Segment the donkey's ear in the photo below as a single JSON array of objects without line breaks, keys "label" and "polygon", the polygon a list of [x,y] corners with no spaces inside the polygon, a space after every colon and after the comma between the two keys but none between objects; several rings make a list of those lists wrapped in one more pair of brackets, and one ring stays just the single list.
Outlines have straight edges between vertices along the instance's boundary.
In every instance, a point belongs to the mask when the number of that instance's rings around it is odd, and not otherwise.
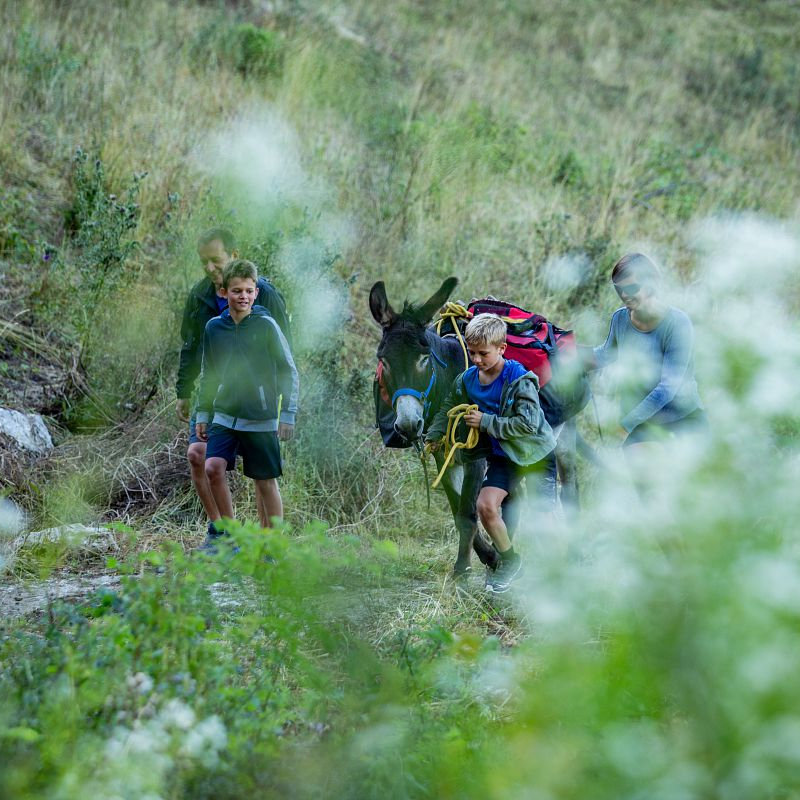
[{"label": "donkey's ear", "polygon": [[385,289],[385,285],[383,281],[379,281],[375,283],[370,291],[369,300],[370,309],[373,317],[380,326],[387,327],[393,323],[398,317],[387,300]]},{"label": "donkey's ear", "polygon": [[457,277],[449,277],[443,282],[441,286],[420,308],[419,316],[422,322],[426,324],[432,319],[436,313],[445,303],[448,299],[458,283]]}]

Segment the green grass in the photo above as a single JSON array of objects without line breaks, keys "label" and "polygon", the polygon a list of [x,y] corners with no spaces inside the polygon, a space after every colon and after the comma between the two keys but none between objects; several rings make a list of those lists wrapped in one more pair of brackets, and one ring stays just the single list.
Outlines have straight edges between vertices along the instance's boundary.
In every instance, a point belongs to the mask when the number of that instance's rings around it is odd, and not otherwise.
[{"label": "green grass", "polygon": [[[50,362],[59,346],[74,378],[62,406],[58,451],[28,474],[0,481],[37,524],[118,518],[136,530],[109,569],[126,574],[122,590],[4,625],[0,633],[0,793],[7,797],[64,798],[88,793],[126,797],[660,797],[796,798],[797,681],[796,390],[798,79],[799,10],[787,3],[495,3],[392,3],[249,4],[23,0],[0,8],[0,259],[3,343]],[[698,328],[698,370],[716,433],[707,453],[674,452],[642,508],[612,453],[610,473],[585,467],[585,509],[578,523],[522,536],[530,573],[514,599],[486,602],[477,578],[460,594],[444,581],[456,550],[442,495],[428,512],[417,459],[380,448],[372,426],[370,391],[378,333],[366,310],[370,284],[384,278],[392,303],[425,298],[448,274],[460,277],[459,299],[490,292],[545,314],[589,343],[601,342],[615,299],[606,279],[613,261],[633,247],[653,252]],[[303,406],[282,485],[289,529],[271,535],[243,529],[244,552],[218,565],[185,556],[204,526],[183,459],[184,438],[172,406],[179,318],[187,288],[200,276],[193,242],[212,223],[235,227],[243,256],[254,259],[284,292],[294,317]],[[24,555],[16,579],[77,567],[72,554],[56,548]],[[239,516],[253,520],[252,486],[238,474],[233,481]],[[265,542],[280,552],[277,571],[259,559]],[[703,227],[710,216],[746,215]],[[589,411],[580,426],[596,440]]]}]

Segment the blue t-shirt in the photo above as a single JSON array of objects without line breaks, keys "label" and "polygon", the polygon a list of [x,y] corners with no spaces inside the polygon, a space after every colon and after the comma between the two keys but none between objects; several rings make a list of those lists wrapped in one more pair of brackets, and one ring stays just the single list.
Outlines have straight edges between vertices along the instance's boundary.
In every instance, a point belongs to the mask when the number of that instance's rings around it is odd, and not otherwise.
[{"label": "blue t-shirt", "polygon": [[[500,402],[502,393],[505,386],[529,372],[522,364],[510,359],[505,361],[502,371],[494,381],[487,385],[481,385],[479,378],[479,369],[475,366],[468,368],[464,374],[463,383],[466,392],[471,402],[477,404],[480,411],[496,415],[500,414]],[[493,454],[505,456],[505,454],[496,438],[489,436]]]},{"label": "blue t-shirt", "polygon": [[228,306],[228,301],[226,297],[222,297],[216,294],[216,301],[218,310],[220,315]]}]

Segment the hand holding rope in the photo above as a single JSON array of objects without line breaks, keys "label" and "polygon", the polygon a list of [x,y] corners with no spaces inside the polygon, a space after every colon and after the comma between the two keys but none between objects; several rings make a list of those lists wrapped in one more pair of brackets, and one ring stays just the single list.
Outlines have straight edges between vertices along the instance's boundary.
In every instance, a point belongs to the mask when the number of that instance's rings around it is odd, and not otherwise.
[{"label": "hand holding rope", "polygon": [[[445,460],[437,476],[431,485],[432,490],[437,488],[458,449],[472,449],[477,445],[479,438],[479,430],[475,428],[470,428],[465,442],[456,440],[458,425],[467,413],[479,410],[477,404],[471,404],[463,403],[452,408],[447,412],[448,422],[447,431],[444,438],[445,450]],[[426,450],[430,451],[430,446],[426,444]]]}]

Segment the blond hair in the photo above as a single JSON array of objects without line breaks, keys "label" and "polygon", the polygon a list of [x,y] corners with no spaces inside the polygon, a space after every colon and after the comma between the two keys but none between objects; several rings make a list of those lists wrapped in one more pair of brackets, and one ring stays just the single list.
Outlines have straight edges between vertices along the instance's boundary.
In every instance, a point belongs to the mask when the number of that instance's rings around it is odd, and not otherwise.
[{"label": "blond hair", "polygon": [[468,344],[487,344],[491,346],[499,346],[506,342],[506,324],[499,316],[489,313],[482,313],[475,316],[468,324],[465,331],[465,338]]}]

